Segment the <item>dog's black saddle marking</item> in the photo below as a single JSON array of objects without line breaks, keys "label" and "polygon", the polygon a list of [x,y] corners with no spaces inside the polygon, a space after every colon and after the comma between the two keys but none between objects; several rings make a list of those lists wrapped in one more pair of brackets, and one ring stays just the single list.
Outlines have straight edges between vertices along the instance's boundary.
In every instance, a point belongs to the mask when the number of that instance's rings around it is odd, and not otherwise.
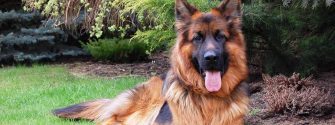
[{"label": "dog's black saddle marking", "polygon": [[166,125],[171,124],[172,120],[172,116],[169,106],[167,102],[165,102],[161,108],[157,117],[156,118],[155,123],[161,125]]}]

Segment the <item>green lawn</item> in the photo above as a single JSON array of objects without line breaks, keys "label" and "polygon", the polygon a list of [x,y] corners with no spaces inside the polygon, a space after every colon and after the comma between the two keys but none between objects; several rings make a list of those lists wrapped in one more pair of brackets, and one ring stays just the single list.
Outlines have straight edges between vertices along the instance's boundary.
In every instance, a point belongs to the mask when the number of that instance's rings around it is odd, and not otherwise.
[{"label": "green lawn", "polygon": [[144,81],[144,78],[140,77],[129,77],[113,79],[90,77],[83,78],[71,75],[63,66],[40,66],[26,67],[20,66],[13,68],[6,68],[0,69],[0,125],[12,125],[16,124],[21,125],[51,125],[82,124],[95,124],[87,121],[71,121],[57,118],[52,115],[51,110],[72,104],[88,100],[102,98],[111,98],[113,97],[122,91],[133,86],[138,83]]}]

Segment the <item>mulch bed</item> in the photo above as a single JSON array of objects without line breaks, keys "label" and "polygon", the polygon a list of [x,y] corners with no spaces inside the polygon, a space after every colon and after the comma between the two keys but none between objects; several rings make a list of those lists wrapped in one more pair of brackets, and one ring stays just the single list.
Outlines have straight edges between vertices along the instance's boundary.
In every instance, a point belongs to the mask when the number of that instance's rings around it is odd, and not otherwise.
[{"label": "mulch bed", "polygon": [[123,63],[116,63],[104,61],[96,61],[92,60],[82,61],[78,61],[73,63],[69,63],[65,64],[69,69],[72,74],[77,75],[89,75],[93,76],[110,77],[115,77],[129,75],[143,76],[147,77],[164,74],[168,69],[170,65],[169,64],[169,60],[168,53],[166,52],[164,53],[156,53],[150,56],[148,60],[143,62]]}]

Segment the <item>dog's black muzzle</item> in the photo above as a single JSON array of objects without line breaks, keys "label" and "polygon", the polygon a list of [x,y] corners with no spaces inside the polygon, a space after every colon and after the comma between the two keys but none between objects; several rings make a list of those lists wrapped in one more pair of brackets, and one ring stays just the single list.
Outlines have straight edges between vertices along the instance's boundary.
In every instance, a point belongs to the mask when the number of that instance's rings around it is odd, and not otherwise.
[{"label": "dog's black muzzle", "polygon": [[228,57],[226,53],[213,50],[209,50],[209,51],[204,52],[204,54],[200,54],[203,56],[198,57],[197,61],[196,61],[198,68],[199,73],[203,75],[205,71],[219,71],[223,74],[226,71],[227,67]]}]

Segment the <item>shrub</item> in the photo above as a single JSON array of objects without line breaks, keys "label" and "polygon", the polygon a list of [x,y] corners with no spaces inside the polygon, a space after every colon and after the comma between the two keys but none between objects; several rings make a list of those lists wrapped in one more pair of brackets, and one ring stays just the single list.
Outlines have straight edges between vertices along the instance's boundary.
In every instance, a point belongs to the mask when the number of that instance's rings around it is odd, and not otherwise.
[{"label": "shrub", "polygon": [[[313,36],[304,38],[300,43],[298,46],[297,53],[299,59],[300,57],[300,62],[298,62],[302,65],[297,66],[298,71],[305,74],[315,73],[315,72],[320,70],[327,71],[331,71],[335,66],[334,64],[335,60],[335,49],[335,44],[333,40],[327,40],[329,39],[328,34],[324,33],[323,35]],[[335,33],[333,33],[333,38],[335,41]]]},{"label": "shrub", "polygon": [[21,27],[26,28],[29,26],[33,26],[40,25],[41,23],[42,17],[39,12],[25,13],[19,13],[13,10],[12,11],[6,12],[1,12],[0,10],[0,28],[1,26],[0,32],[4,32],[6,30],[20,30]]},{"label": "shrub", "polygon": [[263,90],[264,93],[263,98],[266,104],[267,111],[274,113],[288,114],[299,115],[312,115],[321,116],[325,115],[329,113],[333,110],[333,106],[335,105],[334,99],[329,90],[315,86],[316,82],[315,80],[312,80],[312,77],[300,78],[299,74],[295,73],[291,77],[287,77],[283,75],[279,75],[272,77],[268,75],[263,75],[264,83],[265,87]]},{"label": "shrub", "polygon": [[[72,30],[82,29],[79,31],[89,32],[92,37],[102,38],[109,35],[118,38],[127,38],[138,41],[143,41],[149,46],[148,53],[161,48],[165,49],[166,46],[170,46],[175,41],[174,22],[174,0],[114,0],[110,1],[98,0],[93,1],[87,0],[61,0],[58,3],[50,0],[38,0],[34,1],[24,0],[26,10],[40,10],[45,16],[49,16],[58,20],[58,23],[63,23]],[[207,11],[212,7],[217,6],[220,0],[215,0],[215,2],[206,0],[192,0],[194,1],[189,1],[201,9]],[[76,20],[82,17],[86,17],[80,25],[77,24]],[[59,4],[69,5],[71,6],[64,6]],[[76,26],[83,26],[79,28]]]},{"label": "shrub", "polygon": [[148,47],[144,42],[131,41],[128,39],[119,39],[115,38],[113,39],[101,39],[97,41],[92,41],[86,44],[83,44],[83,47],[95,58],[101,60],[109,60],[117,62],[125,62],[143,60],[147,59],[148,55],[149,54],[145,51],[149,48]]},{"label": "shrub", "polygon": [[[250,59],[259,58],[258,62],[257,64],[261,67],[263,72],[270,74],[275,74],[282,73],[286,75],[290,74],[294,72],[298,72],[303,76],[307,76],[311,74],[315,74],[318,72],[328,70],[333,70],[335,61],[333,57],[335,50],[334,44],[335,36],[334,28],[335,30],[334,16],[330,16],[330,14],[335,12],[334,4],[326,4],[332,7],[327,7],[324,3],[325,0],[318,0],[320,5],[311,7],[313,2],[305,0],[309,5],[301,8],[301,1],[286,0],[285,6],[282,6],[281,1],[252,0],[254,1],[246,1],[243,9],[244,11],[244,32],[248,41],[249,55]],[[286,2],[291,2],[290,4]]]},{"label": "shrub", "polygon": [[[333,43],[335,40],[335,26],[333,13],[335,13],[334,2],[331,0],[304,0],[300,1],[286,0],[279,1],[273,0],[244,0],[243,3],[243,28],[248,45],[249,60],[254,59],[257,63],[249,61],[259,67],[262,72],[273,74],[283,73],[288,74],[297,71],[304,76],[312,74],[324,69],[329,70],[334,69],[335,59],[330,57],[335,51]],[[69,29],[89,32],[91,36],[101,37],[112,34],[113,37],[122,38],[136,39],[136,41],[146,41],[149,47],[148,52],[150,53],[154,50],[162,48],[162,45],[170,45],[175,38],[174,27],[174,0],[113,0],[109,1],[101,0],[60,0],[56,3],[55,0],[24,0],[26,10],[40,10],[45,16],[49,16],[58,20],[57,24],[66,24]],[[207,11],[211,8],[217,6],[221,0],[187,0],[202,10]],[[322,56],[317,55],[319,50],[327,50],[321,52]],[[329,59],[323,63],[318,63],[325,58]]]},{"label": "shrub", "polygon": [[50,61],[55,60],[59,57],[65,57],[82,56],[87,54],[83,50],[75,46],[69,45],[68,40],[68,34],[59,28],[53,26],[53,23],[49,22],[53,20],[43,21],[40,13],[22,13],[13,11],[7,12],[0,12],[0,26],[3,29],[0,29],[0,63],[27,62]]}]

